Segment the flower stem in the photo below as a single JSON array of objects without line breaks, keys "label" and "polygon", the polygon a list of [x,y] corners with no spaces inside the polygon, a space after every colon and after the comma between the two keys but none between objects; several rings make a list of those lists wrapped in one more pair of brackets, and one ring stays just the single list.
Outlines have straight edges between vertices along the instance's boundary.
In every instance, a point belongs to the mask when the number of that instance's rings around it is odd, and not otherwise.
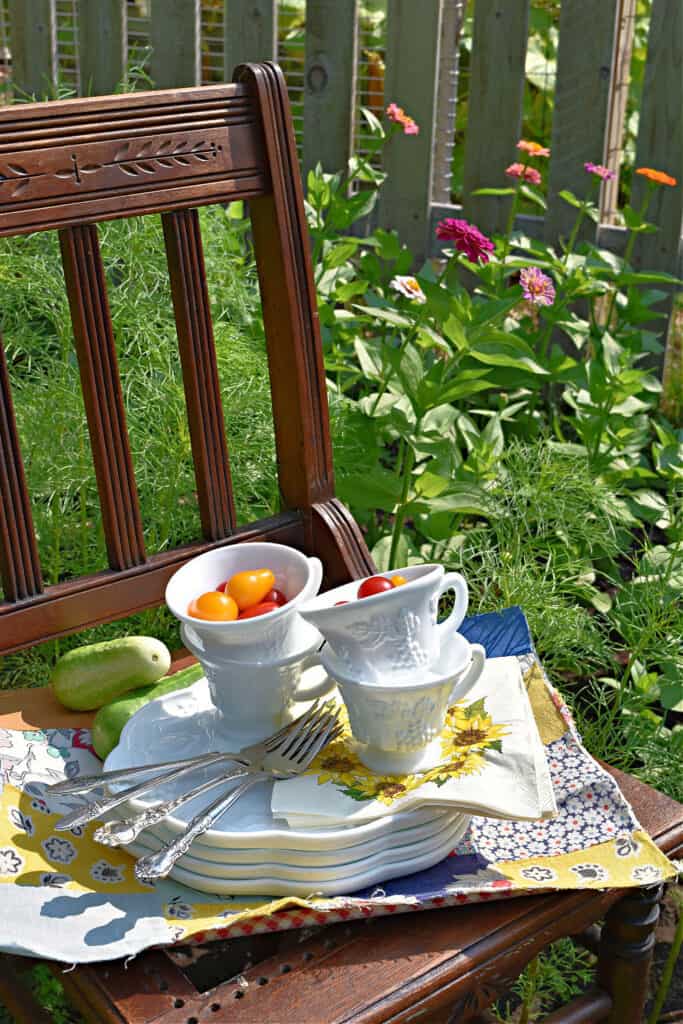
[{"label": "flower stem", "polygon": [[[630,229],[626,246],[624,253],[623,263],[624,267],[629,265],[635,245],[638,233],[635,229]],[[651,196],[653,191],[656,186],[650,181],[648,181],[644,198],[639,211],[639,218],[641,222],[644,220],[650,201]],[[611,296],[610,302],[603,327],[603,334],[609,330],[610,325],[615,306],[617,293],[616,285]]]},{"label": "flower stem", "polygon": [[[402,472],[403,476],[403,483],[401,497],[394,521],[390,551],[388,569],[396,569],[396,558],[402,530],[405,519],[412,474],[415,463],[415,452],[408,442],[405,449]],[[419,422],[415,429],[415,434],[419,437]]]}]

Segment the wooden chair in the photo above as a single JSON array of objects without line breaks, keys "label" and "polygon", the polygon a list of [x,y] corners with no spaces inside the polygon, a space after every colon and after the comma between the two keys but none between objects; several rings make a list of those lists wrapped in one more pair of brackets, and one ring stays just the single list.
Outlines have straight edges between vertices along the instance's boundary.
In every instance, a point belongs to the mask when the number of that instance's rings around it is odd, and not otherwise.
[{"label": "wooden chair", "polygon": [[[215,546],[259,538],[286,543],[322,557],[328,586],[371,572],[373,564],[356,524],[334,495],[324,372],[299,173],[285,85],[277,66],[266,64],[239,67],[232,85],[15,106],[0,111],[0,234],[11,235],[56,228],[59,235],[108,552],[109,570],[43,588],[4,356],[0,364],[0,564],[5,601],[0,606],[0,654],[161,603],[166,580],[184,560]],[[337,925],[310,934],[294,931],[213,944],[193,950],[150,951],[126,966],[116,961],[57,974],[86,1019],[99,1022],[298,1022],[462,1021],[474,1019],[545,944],[605,919],[599,942],[599,988],[550,1020],[569,1022],[608,1020],[616,1024],[640,1022],[659,894],[657,889],[556,894]],[[96,222],[153,212],[162,216],[196,475],[202,539],[191,545],[148,557],[145,552]],[[282,513],[236,530],[197,209],[198,205],[249,199],[269,358]],[[615,773],[642,822],[666,852],[683,849],[683,808],[630,777]],[[29,998],[18,977],[30,961],[5,957],[0,970],[0,998],[18,1019],[32,1024],[48,1018]],[[2,695],[0,712],[22,699],[36,709],[36,690]],[[240,974],[249,982],[247,989],[228,979]]]}]

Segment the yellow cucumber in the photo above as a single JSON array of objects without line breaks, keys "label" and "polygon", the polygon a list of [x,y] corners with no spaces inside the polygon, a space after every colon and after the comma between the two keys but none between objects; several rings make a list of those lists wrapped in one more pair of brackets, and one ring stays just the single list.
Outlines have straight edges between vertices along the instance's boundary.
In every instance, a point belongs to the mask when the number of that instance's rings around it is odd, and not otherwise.
[{"label": "yellow cucumber", "polygon": [[122,696],[100,709],[95,717],[92,728],[92,742],[97,755],[104,760],[119,742],[120,735],[127,721],[144,705],[157,697],[191,685],[203,676],[203,670],[200,664],[194,664],[163,679],[153,685],[143,687]]},{"label": "yellow cucumber", "polygon": [[171,662],[169,650],[160,640],[151,637],[133,636],[84,646],[70,651],[60,658],[54,668],[51,678],[51,683],[56,697],[65,707],[75,710],[90,710],[99,708],[129,691],[155,682],[168,672]]}]

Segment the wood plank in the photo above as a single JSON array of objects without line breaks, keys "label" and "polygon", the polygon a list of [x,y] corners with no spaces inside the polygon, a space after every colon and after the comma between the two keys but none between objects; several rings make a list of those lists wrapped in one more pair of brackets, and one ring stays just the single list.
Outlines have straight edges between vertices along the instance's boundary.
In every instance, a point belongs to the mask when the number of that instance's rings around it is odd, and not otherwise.
[{"label": "wood plank", "polygon": [[[636,154],[636,167],[649,167],[667,172],[678,180],[677,188],[663,186],[655,190],[646,219],[659,226],[659,232],[641,236],[635,248],[634,263],[644,269],[678,273],[680,244],[683,231],[683,118],[681,114],[681,98],[683,94],[683,6],[679,0],[653,0]],[[634,173],[632,201],[637,209],[642,202],[645,191],[645,179]],[[656,358],[656,368],[661,369],[664,362],[664,354]],[[660,309],[666,312],[671,312],[671,297]],[[653,325],[654,329],[664,331],[662,320]]]},{"label": "wood plank", "polygon": [[277,41],[277,0],[226,0],[224,20],[224,73],[226,82],[231,80],[235,69],[239,64],[276,59]]},{"label": "wood plank", "polygon": [[[603,163],[606,157],[607,117],[614,70],[613,60],[617,25],[617,0],[603,0],[598,4],[587,4],[582,0],[563,0],[561,8],[557,74],[549,175],[549,201],[546,222],[546,239],[551,243],[568,236],[576,219],[577,211],[559,198],[558,193],[564,188],[583,198],[589,193],[596,179],[585,171],[584,162]],[[595,225],[587,218],[582,225],[582,237],[591,238],[595,236]]]},{"label": "wood plank", "polygon": [[607,122],[606,146],[604,163],[612,171],[614,176],[611,180],[604,183],[601,193],[601,221],[608,223],[618,223],[619,183],[624,144],[625,121],[628,98],[634,33],[637,11],[637,0],[617,0],[617,36],[614,49],[612,84]]},{"label": "wood plank", "polygon": [[55,0],[10,0],[10,49],[12,57],[12,81],[15,95],[24,99],[30,96],[39,99],[52,97],[56,76],[57,65]]},{"label": "wood plank", "polygon": [[304,178],[320,161],[325,171],[332,173],[344,169],[352,151],[353,117],[355,106],[355,73],[358,38],[358,0],[308,0],[306,10],[303,163]]},{"label": "wood plank", "polygon": [[119,570],[145,563],[145,554],[141,517],[127,431],[114,337],[96,225],[82,225],[60,231],[60,242],[85,406],[110,567]]},{"label": "wood plank", "polygon": [[202,242],[197,210],[186,210],[163,215],[162,219],[179,345],[194,466],[203,536],[210,541],[227,536],[235,529],[236,520],[209,298],[206,281]]},{"label": "wood plank", "polygon": [[5,599],[12,602],[19,601],[39,593],[42,589],[40,564],[32,518],[30,501],[27,490],[10,388],[8,369],[3,345],[0,337],[0,573]]},{"label": "wood plank", "polygon": [[471,191],[483,187],[505,187],[510,185],[504,169],[517,158],[516,147],[521,131],[530,0],[476,0],[472,48],[467,132],[465,142],[464,185],[464,215],[486,232],[504,231],[509,212],[509,199],[490,197],[471,197]]},{"label": "wood plank", "polygon": [[201,80],[200,53],[201,44],[200,27],[200,0],[151,0],[150,44],[152,48],[151,65],[151,76],[156,88],[162,89],[200,85]]},{"label": "wood plank", "polygon": [[443,0],[422,0],[421,4],[410,0],[388,0],[385,88],[385,106],[394,101],[419,124],[419,135],[406,137],[398,133],[384,149],[384,166],[389,176],[383,188],[379,215],[383,227],[397,230],[401,238],[413,252],[418,268],[424,260],[428,248],[427,228],[432,190],[434,143],[436,121]]},{"label": "wood plank", "polygon": [[123,0],[78,0],[78,28],[81,94],[86,95],[101,95],[113,93],[120,84],[125,81],[127,64],[127,3]]},{"label": "wood plank", "polygon": [[451,197],[452,170],[459,70],[460,39],[466,12],[466,0],[444,0],[444,5],[442,18],[439,77],[437,103],[432,196],[432,202],[449,202]]}]

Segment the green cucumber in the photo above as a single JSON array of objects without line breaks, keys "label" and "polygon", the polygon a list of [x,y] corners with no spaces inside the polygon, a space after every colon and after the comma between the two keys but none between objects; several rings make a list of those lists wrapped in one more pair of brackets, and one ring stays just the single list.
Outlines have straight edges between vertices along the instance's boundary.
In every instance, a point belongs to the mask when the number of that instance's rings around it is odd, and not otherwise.
[{"label": "green cucumber", "polygon": [[92,743],[97,754],[103,761],[117,745],[123,728],[132,715],[148,702],[160,696],[191,685],[203,676],[204,672],[200,664],[193,664],[187,668],[164,678],[155,684],[137,689],[118,698],[100,709],[95,717],[92,728]]},{"label": "green cucumber", "polygon": [[170,668],[171,658],[168,648],[160,641],[152,637],[134,636],[84,646],[70,651],[60,658],[54,668],[51,678],[51,683],[56,697],[65,707],[75,710],[90,710],[99,708],[127,692],[155,682],[166,674]]}]

